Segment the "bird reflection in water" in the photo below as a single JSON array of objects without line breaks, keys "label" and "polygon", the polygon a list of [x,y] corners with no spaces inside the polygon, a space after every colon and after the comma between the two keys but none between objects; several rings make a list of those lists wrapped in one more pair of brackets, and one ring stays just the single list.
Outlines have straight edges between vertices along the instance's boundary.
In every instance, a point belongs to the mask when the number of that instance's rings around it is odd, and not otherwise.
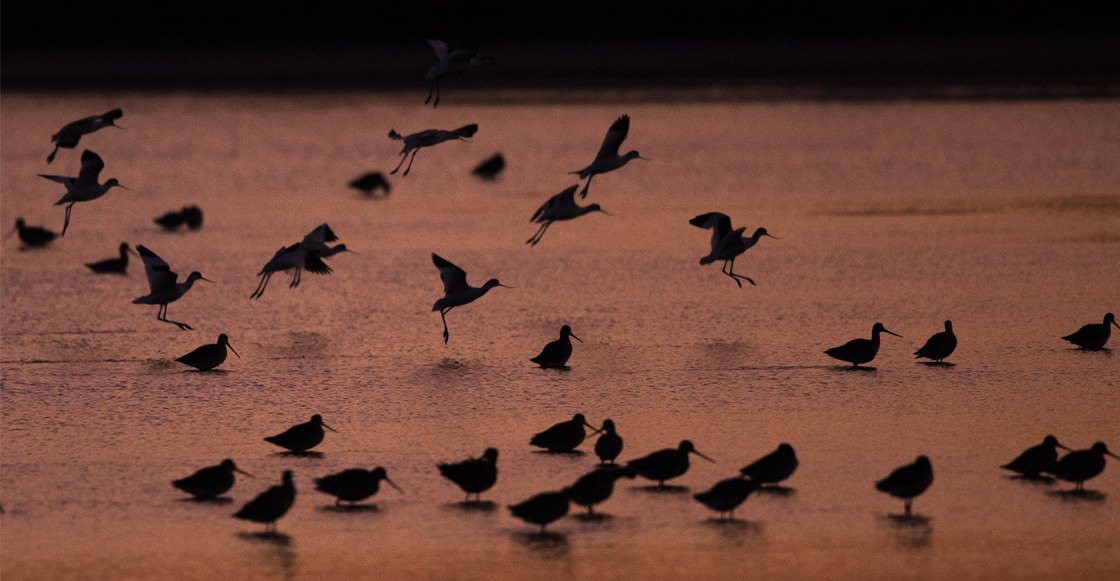
[{"label": "bird reflection in water", "polygon": [[281,578],[287,580],[297,579],[296,570],[296,555],[292,548],[292,537],[284,533],[242,532],[237,534],[239,538],[251,542],[262,543],[264,549],[260,553],[262,569],[266,568],[270,570],[265,573],[268,578]]},{"label": "bird reflection in water", "polygon": [[911,514],[902,514],[900,515],[886,515],[885,520],[890,525],[893,539],[899,548],[910,549],[925,549],[931,545],[932,533],[932,522],[929,517]]}]

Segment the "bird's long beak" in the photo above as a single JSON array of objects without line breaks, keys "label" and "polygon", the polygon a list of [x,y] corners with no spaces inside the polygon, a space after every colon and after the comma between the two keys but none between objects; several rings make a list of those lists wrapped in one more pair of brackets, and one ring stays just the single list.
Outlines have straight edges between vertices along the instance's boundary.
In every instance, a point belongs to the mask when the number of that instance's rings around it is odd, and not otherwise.
[{"label": "bird's long beak", "polygon": [[579,338],[569,331],[569,336],[581,342],[583,342],[582,339]]},{"label": "bird's long beak", "polygon": [[500,284],[500,283],[496,286],[500,286],[504,288],[508,288],[513,289],[518,287],[516,287],[511,286]]},{"label": "bird's long beak", "polygon": [[1120,329],[1120,324],[1116,324],[1118,323],[1114,320],[1113,319],[1112,324],[1115,326],[1119,329]]},{"label": "bird's long beak", "polygon": [[703,454],[698,451],[694,450],[691,452],[702,458],[709,461],[710,462],[714,463],[716,462],[712,459]]},{"label": "bird's long beak", "polygon": [[884,332],[892,335],[898,337],[902,338],[902,336],[885,329],[884,327],[883,332]]},{"label": "bird's long beak", "polygon": [[240,356],[228,341],[227,339],[226,344],[226,346],[229,347],[230,350],[234,352],[235,355],[239,358],[240,358]]},{"label": "bird's long beak", "polygon": [[324,423],[320,422],[322,426],[332,431],[333,432],[338,433],[337,430],[336,430]]},{"label": "bird's long beak", "polygon": [[596,434],[601,432],[603,430],[601,428],[597,429],[596,428],[585,421],[583,426],[585,426],[592,429],[593,430],[591,434],[592,435]]},{"label": "bird's long beak", "polygon": [[240,469],[236,468],[234,468],[234,472],[235,471],[249,477],[254,478],[255,478],[255,476]]},{"label": "bird's long beak", "polygon": [[767,233],[763,235],[770,237],[774,239],[778,239],[780,240],[781,238],[776,237],[768,233]]},{"label": "bird's long beak", "polygon": [[214,283],[214,281],[205,278],[200,276],[199,279],[200,280],[208,282]]},{"label": "bird's long beak", "polygon": [[387,483],[399,492],[403,494],[404,492],[401,488],[394,483],[387,477],[384,478],[384,479],[386,483]]},{"label": "bird's long beak", "polygon": [[1061,444],[1056,442],[1055,444],[1056,446],[1068,451],[1071,451],[1072,453],[1072,450],[1065,446]]},{"label": "bird's long beak", "polygon": [[652,159],[650,158],[641,157],[640,155],[635,158],[638,159],[648,161],[652,161]]},{"label": "bird's long beak", "polygon": [[1113,457],[1114,458],[1120,459],[1120,456],[1116,456],[1116,455],[1108,451],[1106,451],[1105,454],[1106,454]]},{"label": "bird's long beak", "polygon": [[131,191],[131,188],[126,187],[118,183],[116,187],[119,187],[126,190]]},{"label": "bird's long beak", "polygon": [[596,211],[598,211],[605,214],[609,216],[614,216],[614,215],[604,210],[600,209]]}]

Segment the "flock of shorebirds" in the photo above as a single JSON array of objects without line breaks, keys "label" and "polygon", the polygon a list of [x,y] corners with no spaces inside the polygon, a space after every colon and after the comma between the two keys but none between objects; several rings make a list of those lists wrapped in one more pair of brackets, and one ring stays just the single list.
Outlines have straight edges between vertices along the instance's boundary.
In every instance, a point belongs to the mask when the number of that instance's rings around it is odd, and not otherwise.
[{"label": "flock of shorebirds", "polygon": [[[540,494],[509,508],[514,516],[542,527],[566,514],[572,501],[594,515],[593,506],[610,497],[616,479],[640,476],[656,482],[659,489],[688,470],[690,453],[709,460],[685,439],[674,449],[665,449],[617,466],[614,461],[622,451],[622,440],[609,418],[598,430],[591,425],[579,414],[532,437],[529,443],[552,453],[573,453],[586,437],[585,426],[601,434],[594,448],[602,465],[559,491]],[[774,452],[743,468],[739,476],[716,483],[709,491],[694,495],[700,503],[732,519],[733,511],[755,490],[787,490],[779,486],[799,465],[791,445],[782,443]],[[1102,442],[1057,459],[1058,440],[1048,435],[1043,443],[1028,450],[1004,467],[1028,478],[1041,478],[1044,473],[1081,485],[1104,470],[1104,455],[1113,455]],[[292,272],[289,289],[300,284],[302,270],[324,275],[332,271],[324,260],[347,250],[329,226],[323,223],[297,243],[281,247],[259,272],[260,282],[250,299],[261,298],[273,273]],[[67,188],[57,205],[67,205],[62,235],[16,221],[16,230],[25,247],[43,246],[66,233],[74,204],[101,198],[113,187],[123,187],[115,178],[99,183],[105,163],[95,152],[84,150],[78,177],[39,174]],[[764,227],[745,237],[745,228],[732,229],[730,216],[712,211],[688,220],[695,227],[712,230],[709,253],[700,259],[701,266],[722,260],[722,272],[742,288],[742,280],[754,285],[752,278],[734,272],[734,261],[764,236],[774,238]],[[208,281],[195,270],[181,283],[169,264],[143,245],[136,246],[149,282],[150,293],[132,301],[136,304],[158,305],[157,319],[191,331],[191,325],[167,319],[167,306],[185,295],[197,280]],[[468,285],[466,271],[433,252],[431,258],[444,285],[444,294],[431,309],[440,312],[445,343],[450,339],[445,315],[454,308],[473,302],[501,283],[492,278],[479,288]],[[498,450],[490,447],[478,458],[438,466],[439,472],[466,492],[466,503],[481,503],[480,495],[496,483]],[[316,489],[352,505],[377,493],[381,479],[399,490],[381,466],[372,470],[354,469],[316,479]],[[585,198],[593,177],[621,168],[633,159],[645,159],[635,151],[619,154],[631,121],[625,114],[612,123],[592,163],[573,173],[586,182],[579,196]],[[477,44],[454,48],[441,41],[428,40],[440,61],[426,75],[431,87],[426,104],[439,105],[439,81],[447,75],[495,62],[479,53]],[[288,511],[297,496],[291,470],[283,472],[282,485],[270,487],[233,516],[265,524],[267,531],[275,532],[275,522]],[[876,489],[905,500],[905,517],[910,517],[911,501],[931,484],[934,475],[928,457],[920,456],[911,464],[898,468],[876,484]],[[536,245],[554,222],[570,220],[594,212],[604,212],[597,203],[581,207],[575,202],[578,183],[547,200],[529,219],[540,227],[525,244]],[[390,130],[389,138],[403,142],[399,164],[389,175],[396,174],[408,159],[402,177],[408,175],[419,149],[474,136],[479,125],[470,123],[453,131],[432,129],[406,135]],[[174,482],[175,486],[202,500],[216,498],[232,488],[237,467],[231,459]],[[60,148],[75,149],[82,136],[114,125],[124,114],[118,109],[70,122],[51,137],[56,149],[46,159],[52,163]],[[265,440],[287,449],[290,454],[306,454],[323,440],[325,424],[317,414],[311,420]],[[824,352],[857,368],[876,358],[882,333],[899,336],[876,322],[870,339],[856,339]],[[215,344],[204,345],[176,360],[204,372],[222,364],[232,347],[223,333]],[[531,361],[545,368],[564,368],[573,352],[571,327],[564,325],[557,340],[549,343]],[[1102,349],[1110,337],[1110,326],[1119,326],[1110,312],[1101,324],[1086,325],[1064,339],[1086,350]],[[934,334],[914,355],[942,364],[958,345],[950,320],[944,322],[945,331]],[[193,229],[201,225],[201,210],[193,206],[155,220],[167,229],[188,222]],[[96,273],[126,273],[130,247],[122,242],[119,257],[86,265]],[[364,175],[349,184],[367,195],[391,190],[388,180],[379,172]],[[498,154],[475,167],[474,174],[491,178],[505,167],[505,160]]]}]

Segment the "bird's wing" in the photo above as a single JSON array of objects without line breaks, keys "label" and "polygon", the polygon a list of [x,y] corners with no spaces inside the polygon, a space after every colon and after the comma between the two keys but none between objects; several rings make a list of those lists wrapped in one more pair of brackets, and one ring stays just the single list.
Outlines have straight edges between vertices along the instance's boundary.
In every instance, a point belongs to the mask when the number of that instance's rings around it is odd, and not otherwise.
[{"label": "bird's wing", "polygon": [[432,47],[438,57],[442,62],[450,51],[449,45],[444,41],[432,39],[427,39],[428,44]]},{"label": "bird's wing", "polygon": [[574,198],[575,193],[579,186],[579,183],[568,188],[562,192],[553,196],[541,206],[529,221],[534,222],[540,218],[548,215],[556,208],[566,205],[575,205]]},{"label": "bird's wing", "polygon": [[137,245],[136,249],[144,265],[145,271],[150,287],[151,293],[155,293],[175,285],[177,280],[177,274],[171,271],[168,264],[154,253],[142,245]]},{"label": "bird's wing", "polygon": [[316,242],[320,243],[333,242],[339,239],[337,237],[333,232],[328,225],[325,223],[316,228],[303,239],[303,243],[310,247]]},{"label": "bird's wing", "polygon": [[434,253],[431,255],[433,262],[440,272],[440,277],[444,284],[444,291],[446,295],[468,287],[465,271]]},{"label": "bird's wing", "polygon": [[64,185],[70,187],[76,182],[76,178],[72,177],[52,175],[38,174],[39,176]]},{"label": "bird's wing", "polygon": [[629,119],[628,115],[623,115],[612,124],[605,137],[600,150],[596,156],[596,160],[617,156],[620,147],[622,143],[627,137],[629,125]]},{"label": "bird's wing", "polygon": [[81,168],[77,179],[78,183],[98,185],[99,173],[103,170],[105,164],[101,158],[95,153],[89,150],[84,150],[81,159]]}]

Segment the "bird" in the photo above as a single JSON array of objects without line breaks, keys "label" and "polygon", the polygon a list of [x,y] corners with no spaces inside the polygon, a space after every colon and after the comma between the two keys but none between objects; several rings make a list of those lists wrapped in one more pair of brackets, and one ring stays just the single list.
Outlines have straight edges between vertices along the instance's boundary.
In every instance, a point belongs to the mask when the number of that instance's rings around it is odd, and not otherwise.
[{"label": "bird", "polygon": [[344,243],[332,247],[327,245],[328,242],[334,242],[339,239],[327,223],[323,223],[316,228],[302,239],[301,244],[309,250],[316,251],[321,258],[329,258],[341,252],[351,252]]},{"label": "bird", "polygon": [[614,461],[622,451],[623,447],[623,440],[616,432],[616,428],[614,422],[610,419],[605,419],[599,431],[601,434],[595,443],[594,450],[597,456],[600,458],[601,464],[614,464]]},{"label": "bird", "polygon": [[697,451],[689,440],[682,440],[676,449],[663,449],[628,462],[626,466],[635,468],[638,474],[647,479],[657,481],[659,489],[665,489],[665,481],[682,475],[689,469],[689,454],[692,453],[713,463],[712,459]]},{"label": "bird", "polygon": [[185,207],[181,211],[181,215],[190,230],[198,230],[201,228],[203,220],[203,215],[201,209],[197,206],[194,205]]},{"label": "bird", "polygon": [[1057,447],[1070,450],[1064,446],[1052,435],[1047,435],[1041,444],[1029,448],[1007,464],[1000,467],[1018,473],[1024,478],[1039,479],[1041,473],[1047,471],[1058,459]]},{"label": "bird", "polygon": [[197,271],[191,272],[185,281],[180,283],[176,282],[178,275],[170,269],[168,263],[142,245],[137,245],[136,249],[145,267],[145,273],[149,283],[150,293],[133,300],[133,304],[161,305],[157,316],[157,320],[177,325],[183,330],[194,330],[191,326],[183,323],[172,321],[166,318],[168,304],[177,300],[190,290],[196,280],[202,280],[212,282],[205,278]]},{"label": "bird", "polygon": [[320,414],[315,414],[308,422],[296,425],[277,435],[263,438],[266,441],[286,449],[295,454],[302,454],[321,443],[324,437],[324,428],[338,432],[324,423]]},{"label": "bird", "polygon": [[265,534],[276,534],[276,521],[288,511],[294,502],[296,493],[293,481],[293,474],[290,469],[283,472],[281,485],[271,487],[247,503],[233,516],[237,518],[265,524],[266,526]]},{"label": "bird", "polygon": [[170,232],[175,230],[184,223],[185,219],[181,211],[173,211],[164,214],[152,221],[161,226],[164,230]]},{"label": "bird", "polygon": [[542,224],[536,232],[526,243],[534,246],[539,243],[545,232],[554,222],[570,220],[592,212],[600,212],[611,215],[600,208],[600,204],[594,203],[581,208],[574,200],[575,193],[578,188],[578,183],[553,196],[540,207],[531,217],[530,222]]},{"label": "bird", "polygon": [[227,355],[226,348],[228,347],[239,358],[241,358],[228,342],[228,338],[226,334],[220,334],[216,344],[209,344],[201,346],[189,353],[176,359],[179,362],[195,368],[200,371],[208,371],[222,364],[226,359]]},{"label": "bird", "polygon": [[[715,484],[712,488],[705,492],[694,494],[695,499],[709,508],[720,513],[720,520],[734,521],[733,511],[746,500],[749,495],[760,487],[760,483],[754,480],[741,477],[736,477],[723,480]],[[723,513],[728,513],[725,520]]]},{"label": "bird", "polygon": [[589,517],[594,515],[593,506],[606,500],[610,497],[616,480],[624,477],[632,479],[638,474],[634,467],[611,467],[609,468],[599,468],[582,476],[570,487],[566,489],[571,502],[587,508]]},{"label": "bird", "polygon": [[113,258],[91,263],[84,264],[95,273],[104,274],[119,274],[123,275],[127,273],[127,268],[129,261],[129,253],[133,253],[128,243],[122,242],[119,248],[120,258]]},{"label": "bird", "polygon": [[441,78],[449,74],[462,72],[486,64],[497,65],[492,57],[479,55],[480,43],[476,41],[470,41],[453,50],[448,43],[440,40],[428,39],[427,41],[435,52],[439,62],[429,70],[424,78],[430,82],[430,90],[425,105],[432,101],[433,92],[436,100],[432,103],[433,107],[437,107],[440,99],[439,92],[439,82]]},{"label": "bird", "polygon": [[289,288],[293,288],[299,285],[301,279],[300,272],[305,269],[315,274],[328,274],[333,271],[323,262],[317,252],[310,251],[299,242],[287,247],[281,247],[274,255],[262,268],[258,275],[262,277],[257,288],[250,297],[252,299],[261,297],[272,275],[276,272],[295,269]]},{"label": "bird", "polygon": [[92,133],[102,128],[110,126],[121,128],[113,122],[123,116],[122,110],[118,108],[103,114],[86,117],[72,122],[64,126],[55,134],[51,138],[51,142],[56,144],[55,148],[47,158],[48,164],[52,163],[57,153],[59,148],[73,149],[78,145],[81,136]]},{"label": "bird", "polygon": [[586,420],[582,413],[576,413],[571,420],[555,424],[546,430],[536,434],[530,440],[530,445],[542,448],[551,453],[570,453],[583,442],[586,436],[584,426],[594,429]]},{"label": "bird", "polygon": [[230,490],[235,482],[234,471],[252,477],[252,475],[239,469],[232,459],[225,459],[220,464],[200,469],[190,476],[172,481],[173,486],[193,496],[199,500],[213,499]]},{"label": "bird", "polygon": [[790,477],[796,469],[799,463],[791,445],[787,443],[781,443],[776,450],[739,470],[742,476],[747,477],[761,485],[766,484],[776,484]]},{"label": "bird", "polygon": [[540,525],[540,534],[544,534],[546,525],[566,515],[570,507],[569,502],[568,489],[563,489],[559,491],[542,493],[516,505],[509,505],[508,507],[514,516],[529,523]]},{"label": "bird", "polygon": [[379,491],[379,481],[383,480],[399,492],[404,492],[388,478],[386,471],[383,467],[378,466],[371,470],[366,470],[358,468],[346,470],[314,480],[316,490],[337,497],[335,506],[339,506],[342,501],[349,501],[351,508],[358,502],[374,495]]},{"label": "bird", "polygon": [[566,368],[565,365],[572,353],[572,344],[569,338],[570,337],[582,342],[582,340],[573,334],[569,325],[562,325],[560,332],[560,338],[555,341],[549,342],[536,357],[529,360],[536,363],[542,368]]},{"label": "bird", "polygon": [[1113,313],[1106,313],[1102,324],[1091,324],[1085,325],[1075,332],[1061,338],[1076,345],[1080,348],[1086,350],[1098,350],[1102,349],[1110,337],[1111,330],[1110,325],[1114,325],[1120,328],[1120,324],[1117,324]]},{"label": "bird", "polygon": [[439,311],[444,328],[443,335],[446,344],[449,339],[449,333],[446,323],[445,315],[454,307],[466,305],[479,298],[495,287],[513,288],[502,284],[496,279],[490,279],[481,287],[472,287],[467,283],[465,271],[432,252],[431,257],[434,264],[440,272],[440,277],[444,287],[444,296],[433,304],[432,311]]},{"label": "bird", "polygon": [[894,470],[885,478],[875,483],[876,489],[895,497],[904,499],[905,516],[910,518],[912,499],[922,493],[929,487],[933,480],[932,466],[928,458],[923,455],[917,457],[914,463],[899,467]]},{"label": "bird", "polygon": [[26,248],[33,248],[42,247],[48,244],[60,235],[56,233],[41,227],[27,227],[24,219],[20,218],[16,220],[14,230],[5,237],[10,237],[12,233],[18,232],[18,236],[21,242],[21,247]]},{"label": "bird", "polygon": [[732,230],[730,217],[717,211],[697,216],[689,220],[689,223],[700,228],[713,230],[710,254],[700,259],[700,265],[706,265],[719,260],[724,261],[722,273],[732,278],[741,289],[741,280],[745,280],[755,287],[754,281],[748,277],[735,274],[733,270],[734,261],[741,254],[755,245],[762,236],[767,236],[778,239],[768,233],[765,228],[758,228],[752,236],[748,238],[743,237],[744,228]]},{"label": "bird", "polygon": [[1096,442],[1090,449],[1074,451],[1064,456],[1044,471],[1055,476],[1060,479],[1075,483],[1075,491],[1084,491],[1083,483],[1101,473],[1105,466],[1105,455],[1120,459],[1119,457],[1109,451],[1103,442]]},{"label": "bird", "polygon": [[581,199],[586,197],[591,179],[596,175],[609,172],[621,167],[633,159],[649,160],[646,158],[642,158],[637,151],[631,151],[624,155],[619,155],[619,148],[627,136],[630,122],[629,115],[622,115],[610,127],[594,160],[590,165],[578,171],[570,173],[578,175],[580,179],[588,179],[580,195]]},{"label": "bird", "polygon": [[888,330],[878,321],[872,328],[872,339],[854,339],[840,346],[828,349],[824,353],[836,359],[852,363],[855,368],[874,359],[879,349],[880,343],[880,333],[884,332],[901,338],[902,337]]},{"label": "bird", "polygon": [[498,457],[498,450],[494,448],[487,448],[480,458],[472,458],[456,463],[436,464],[440,474],[460,487],[466,494],[465,503],[469,503],[471,494],[476,495],[476,502],[481,502],[481,493],[489,489],[495,484],[497,477],[496,461]]},{"label": "bird", "polygon": [[957,340],[953,332],[951,321],[946,320],[944,324],[946,331],[937,333],[930,337],[924,345],[917,351],[913,354],[918,358],[927,358],[936,362],[940,362],[951,354],[955,349],[957,344]]},{"label": "bird", "polygon": [[400,163],[389,175],[396,174],[407,157],[409,152],[413,152],[412,160],[401,176],[408,176],[413,161],[420,148],[432,146],[448,141],[457,139],[464,141],[474,135],[478,129],[478,124],[470,124],[451,131],[431,129],[404,136],[391,129],[389,136],[392,139],[404,141],[404,145],[400,153],[402,157]]},{"label": "bird", "polygon": [[90,201],[101,197],[113,187],[128,189],[120,184],[116,178],[110,178],[103,184],[98,183],[100,173],[105,165],[102,159],[95,153],[89,150],[84,150],[81,159],[81,168],[77,177],[37,174],[41,177],[64,185],[68,192],[54,204],[57,205],[68,204],[65,210],[65,216],[64,227],[61,235],[65,234],[70,218],[72,208],[77,202]]},{"label": "bird", "polygon": [[494,155],[479,163],[476,167],[472,169],[472,173],[479,178],[487,180],[494,180],[500,172],[504,170],[506,163],[501,153],[495,153]]},{"label": "bird", "polygon": [[349,182],[348,186],[360,192],[367,197],[374,197],[378,190],[383,190],[384,195],[388,196],[391,190],[391,186],[385,177],[381,172],[369,172]]}]

